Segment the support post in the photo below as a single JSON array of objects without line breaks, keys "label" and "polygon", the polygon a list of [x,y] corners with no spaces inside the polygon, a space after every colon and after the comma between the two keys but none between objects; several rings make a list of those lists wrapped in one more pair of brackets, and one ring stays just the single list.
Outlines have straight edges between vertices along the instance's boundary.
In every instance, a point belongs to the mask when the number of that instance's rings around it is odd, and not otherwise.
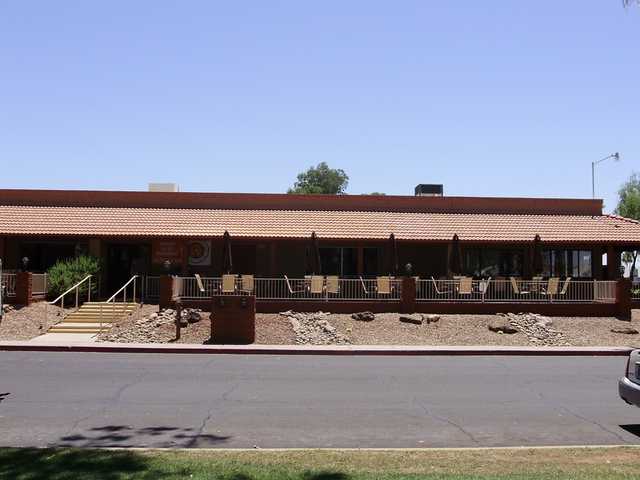
[{"label": "support post", "polygon": [[621,266],[620,258],[620,251],[615,248],[611,246],[607,248],[607,276],[608,280],[616,280],[620,278],[620,264]]},{"label": "support post", "polygon": [[631,320],[631,308],[632,298],[631,293],[632,283],[629,278],[621,278],[617,280],[616,289],[616,309],[618,318],[622,320]]},{"label": "support post", "polygon": [[179,301],[177,302],[176,303],[175,309],[176,317],[175,321],[176,329],[176,338],[174,339],[179,340],[181,337],[181,323],[182,305],[180,301]]},{"label": "support post", "polygon": [[15,303],[19,305],[23,305],[27,306],[31,304],[32,298],[32,276],[31,272],[19,272],[16,274],[15,297]]},{"label": "support post", "polygon": [[159,294],[159,309],[171,308],[174,304],[173,295],[174,288],[173,287],[174,280],[173,276],[169,275],[164,275],[160,277]]},{"label": "support post", "polygon": [[416,309],[416,282],[414,277],[402,277],[401,302],[401,313],[414,313]]}]

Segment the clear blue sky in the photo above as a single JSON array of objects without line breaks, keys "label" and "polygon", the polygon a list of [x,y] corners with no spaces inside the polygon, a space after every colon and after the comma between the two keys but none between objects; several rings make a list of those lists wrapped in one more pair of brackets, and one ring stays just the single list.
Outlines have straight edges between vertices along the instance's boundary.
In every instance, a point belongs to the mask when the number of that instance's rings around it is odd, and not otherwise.
[{"label": "clear blue sky", "polygon": [[0,4],[0,187],[31,188],[145,189],[148,181],[174,181],[187,191],[249,191],[282,192],[293,183],[297,172],[321,161],[346,170],[351,179],[348,193],[380,191],[390,194],[412,194],[415,183],[444,183],[449,195],[585,197],[591,196],[590,162],[619,149],[623,161],[600,165],[596,188],[610,210],[615,204],[617,188],[634,169],[640,170],[640,8],[623,9],[619,0],[556,1],[398,1],[350,0],[313,2],[295,1],[58,1],[3,0]]}]

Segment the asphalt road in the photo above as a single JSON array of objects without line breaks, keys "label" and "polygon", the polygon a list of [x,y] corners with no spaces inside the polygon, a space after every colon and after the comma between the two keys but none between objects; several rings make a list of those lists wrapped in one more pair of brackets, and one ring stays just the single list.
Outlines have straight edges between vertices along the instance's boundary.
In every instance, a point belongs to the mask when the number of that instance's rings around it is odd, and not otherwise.
[{"label": "asphalt road", "polygon": [[184,355],[0,352],[0,446],[41,446],[272,447],[440,447],[605,444],[640,443],[640,409],[626,405],[617,397],[617,377],[624,371],[624,357],[372,357]]}]

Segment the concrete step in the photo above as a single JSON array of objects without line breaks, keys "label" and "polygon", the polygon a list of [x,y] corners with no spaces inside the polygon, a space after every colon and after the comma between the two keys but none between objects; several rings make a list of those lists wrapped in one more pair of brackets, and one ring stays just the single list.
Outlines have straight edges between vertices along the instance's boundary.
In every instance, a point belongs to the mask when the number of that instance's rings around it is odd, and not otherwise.
[{"label": "concrete step", "polygon": [[135,312],[135,310],[112,310],[108,310],[98,311],[92,311],[82,310],[75,312],[70,313],[70,315],[86,316],[89,315],[99,315],[102,313],[102,315],[117,315],[121,316],[121,315]]},{"label": "concrete step", "polygon": [[113,319],[108,317],[104,317],[101,319],[98,317],[89,317],[85,318],[71,317],[67,317],[64,321],[58,324],[58,325],[66,323],[98,323],[98,324],[102,321],[103,325],[109,323],[109,324],[113,323],[119,319]]},{"label": "concrete step", "polygon": [[113,303],[113,302],[109,303],[103,302],[86,302],[82,305],[85,306],[110,306],[115,305],[120,306],[124,305],[133,307],[137,307],[139,303],[129,302],[117,302]]},{"label": "concrete step", "polygon": [[110,305],[102,307],[96,306],[82,307],[75,312],[101,312],[99,311],[108,312],[121,312],[123,311],[132,312],[137,310],[137,307],[125,306],[116,306],[114,307]]},{"label": "concrete step", "polygon": [[138,304],[134,303],[123,303],[87,302],[81,306],[78,310],[70,314],[61,322],[51,327],[48,331],[50,333],[96,333],[107,330],[117,321],[127,315],[134,313],[138,308]]},{"label": "concrete step", "polygon": [[[100,328],[100,323],[96,323],[94,322],[90,323],[72,322],[63,322],[53,326],[52,328],[59,328],[63,329],[74,328]],[[111,323],[103,323],[103,328],[111,328]]]},{"label": "concrete step", "polygon": [[89,328],[85,328],[65,329],[52,328],[46,333],[56,333],[79,334],[95,334],[100,333],[100,329]]}]

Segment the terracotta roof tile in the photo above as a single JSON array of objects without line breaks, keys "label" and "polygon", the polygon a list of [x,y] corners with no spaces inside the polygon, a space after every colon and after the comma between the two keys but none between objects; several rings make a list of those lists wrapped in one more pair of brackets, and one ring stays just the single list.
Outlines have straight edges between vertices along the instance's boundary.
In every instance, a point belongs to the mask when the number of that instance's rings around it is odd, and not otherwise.
[{"label": "terracotta roof tile", "polygon": [[392,231],[399,240],[447,241],[456,233],[464,241],[497,241],[514,242],[531,241],[537,233],[546,242],[591,242],[625,244],[640,244],[640,223],[612,215],[588,216],[545,215],[471,214],[334,211],[250,210],[223,210],[66,207],[0,206],[0,235],[47,235],[153,237],[218,237],[227,229],[235,237],[270,238],[308,238],[313,230],[320,238],[343,239],[386,239]]}]

